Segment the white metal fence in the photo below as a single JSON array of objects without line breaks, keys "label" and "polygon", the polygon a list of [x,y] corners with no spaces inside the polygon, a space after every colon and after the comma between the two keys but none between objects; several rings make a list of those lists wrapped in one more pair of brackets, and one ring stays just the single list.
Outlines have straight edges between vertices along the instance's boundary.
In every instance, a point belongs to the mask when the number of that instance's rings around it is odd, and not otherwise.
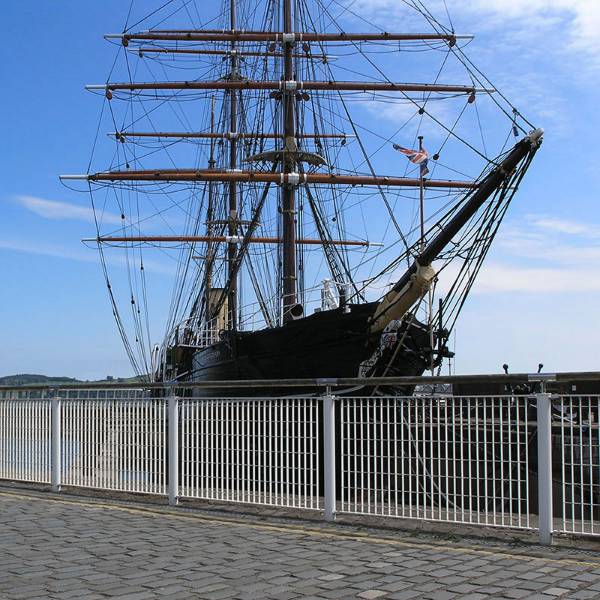
[{"label": "white metal fence", "polygon": [[530,528],[529,453],[530,434],[527,398],[515,397],[456,398],[450,397],[433,397],[343,398],[339,400],[341,412],[340,428],[341,512],[525,528]]},{"label": "white metal fence", "polygon": [[166,494],[166,417],[164,399],[68,399],[61,402],[61,481],[63,485],[130,492]]},{"label": "white metal fence", "polygon": [[45,393],[0,392],[0,479],[52,484],[54,490],[66,486],[167,495],[171,503],[187,498],[323,510],[327,519],[343,513],[538,530],[542,541],[549,542],[552,532],[600,535],[600,397],[536,395],[479,397],[425,396],[353,397],[318,396],[263,398],[195,398],[188,389],[180,398],[164,395],[161,390],[63,390]]},{"label": "white metal fence", "polygon": [[226,501],[315,509],[320,507],[319,478],[319,427],[318,401],[313,398],[265,398],[261,399],[183,399],[179,402],[180,444],[179,496]]},{"label": "white metal fence", "polygon": [[0,399],[0,478],[32,482],[50,483],[50,401],[42,399],[25,399]]},{"label": "white metal fence", "polygon": [[600,433],[599,428],[600,396],[572,396],[559,397],[554,403],[556,417],[552,431],[554,447],[558,449],[558,455],[554,472],[554,477],[558,484],[555,490],[559,505],[559,524],[557,529],[564,532],[596,535],[600,534]]}]

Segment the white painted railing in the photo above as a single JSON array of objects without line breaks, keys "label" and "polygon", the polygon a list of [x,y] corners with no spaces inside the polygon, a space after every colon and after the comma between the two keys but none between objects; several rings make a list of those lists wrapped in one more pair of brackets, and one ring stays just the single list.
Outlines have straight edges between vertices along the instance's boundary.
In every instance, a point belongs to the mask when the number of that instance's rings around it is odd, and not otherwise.
[{"label": "white painted railing", "polygon": [[50,401],[42,399],[30,399],[24,398],[0,400],[0,478],[31,482],[50,483]]},{"label": "white painted railing", "polygon": [[319,425],[318,400],[311,398],[266,398],[262,399],[183,399],[179,401],[179,496],[224,501],[302,508],[320,509],[319,476]]},{"label": "white painted railing", "polygon": [[457,398],[444,397],[340,398],[341,411],[339,468],[342,475],[341,512],[521,528],[530,528],[529,451],[530,434],[527,398],[511,397]]},{"label": "white painted railing", "polygon": [[51,484],[56,491],[65,486],[165,495],[173,505],[181,498],[323,510],[325,518],[332,519],[339,513],[537,530],[543,543],[550,543],[552,533],[600,535],[600,397],[534,395],[474,397],[433,396],[337,397],[333,395],[265,398],[197,398],[191,390],[179,390],[180,398],[156,387],[152,390],[66,390],[0,394],[0,479]]},{"label": "white painted railing", "polygon": [[61,402],[61,446],[61,485],[140,493],[166,494],[166,424],[165,401],[161,399],[107,400],[76,400],[68,399]]},{"label": "white painted railing", "polygon": [[553,423],[552,434],[555,446],[560,450],[555,471],[555,478],[558,482],[559,512],[560,523],[557,529],[563,532],[581,534],[600,535],[600,434],[598,418],[600,411],[600,396],[564,396],[553,401],[556,418]]}]

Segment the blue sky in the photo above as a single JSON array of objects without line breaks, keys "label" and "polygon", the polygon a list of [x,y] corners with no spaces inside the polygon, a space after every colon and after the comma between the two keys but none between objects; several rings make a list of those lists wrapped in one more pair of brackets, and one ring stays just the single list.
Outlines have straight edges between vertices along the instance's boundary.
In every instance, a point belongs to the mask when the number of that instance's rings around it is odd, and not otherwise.
[{"label": "blue sky", "polygon": [[[597,370],[598,362],[597,340],[600,334],[600,181],[598,137],[600,118],[597,108],[600,70],[600,3],[590,0],[474,0],[468,3],[446,0],[456,30],[477,34],[467,52],[530,119],[547,130],[544,145],[508,216],[460,320],[456,334],[457,372],[497,372],[504,361],[515,371],[530,371],[542,361],[548,370]],[[102,102],[83,89],[84,84],[104,81],[114,58],[114,48],[101,38],[104,33],[122,30],[129,3],[122,0],[40,2],[36,0],[8,0],[3,3],[5,53],[0,65],[0,75],[6,84],[0,97],[2,120],[0,217],[0,267],[3,279],[0,300],[0,374],[35,372],[91,378],[132,373],[116,331],[95,251],[82,246],[80,239],[94,235],[88,197],[62,187],[57,174],[86,171]],[[344,5],[388,29],[402,30],[403,23],[397,0],[350,0]],[[444,16],[443,4],[437,0],[428,3],[437,15]],[[165,277],[156,284],[165,298],[169,283]],[[381,113],[378,117],[393,126],[397,115]],[[161,2],[137,2],[137,7],[159,6]]]}]

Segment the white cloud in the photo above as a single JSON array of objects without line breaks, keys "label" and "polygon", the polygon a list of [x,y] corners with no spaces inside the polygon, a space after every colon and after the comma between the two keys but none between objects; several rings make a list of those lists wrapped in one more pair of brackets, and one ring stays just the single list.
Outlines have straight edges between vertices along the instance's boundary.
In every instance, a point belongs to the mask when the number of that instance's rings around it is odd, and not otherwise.
[{"label": "white cloud", "polygon": [[91,253],[75,252],[71,249],[51,244],[21,240],[16,240],[0,239],[0,249],[15,251],[46,256],[86,262],[97,262],[97,255]]},{"label": "white cloud", "polygon": [[551,27],[562,29],[562,34],[559,40],[565,41],[572,51],[580,51],[600,60],[600,2],[596,0],[473,0],[468,4],[456,3],[452,10],[470,11],[489,14],[504,22],[508,19],[518,20],[520,28],[533,30]]},{"label": "white cloud", "polygon": [[600,292],[600,248],[594,238],[598,236],[599,228],[593,224],[538,215],[528,215],[526,219],[529,225],[526,229],[521,225],[509,225],[499,236],[496,247],[495,260],[484,264],[473,290],[474,293],[523,292],[533,293],[574,292]]},{"label": "white cloud", "polygon": [[562,265],[581,270],[594,268],[596,264],[600,264],[600,246],[597,241],[600,236],[600,228],[592,224],[544,216],[528,215],[526,219],[529,225],[526,229],[521,225],[510,225],[502,232],[497,241],[497,246],[500,251],[515,260],[525,260],[537,264]]},{"label": "white cloud", "polygon": [[482,269],[479,275],[473,291],[480,294],[499,293],[513,293],[518,292],[529,293],[600,292],[600,268],[589,268],[585,267],[571,268],[567,267],[543,268],[514,266],[497,263],[487,263]]},{"label": "white cloud", "polygon": [[[0,250],[6,250],[76,261],[81,262],[100,263],[97,251],[79,251],[72,248],[44,242],[25,240],[18,240],[0,239]],[[144,270],[164,275],[173,275],[175,270],[175,266],[168,264],[144,258]],[[106,262],[113,266],[123,268],[128,268],[128,263],[124,255],[118,255],[111,253],[108,257],[105,253]]]},{"label": "white cloud", "polygon": [[[556,30],[557,36],[553,38],[546,38],[544,48],[556,42],[574,52],[580,52],[600,61],[600,2],[596,0],[471,0],[467,2],[460,0],[446,0],[450,13],[462,26],[469,25],[463,21],[477,18],[477,26],[508,29],[512,32],[529,32],[532,36],[543,35],[550,29]],[[351,0],[351,8],[354,12],[388,24],[393,21],[410,19],[411,13],[404,3],[393,0],[359,0],[355,2]],[[428,0],[427,5],[433,15],[440,19],[442,23],[447,24],[445,5],[441,0]]]},{"label": "white cloud", "polygon": [[[551,266],[539,266],[535,264],[514,264],[497,261],[484,263],[470,294],[478,295],[526,293],[531,294],[539,294],[600,292],[600,268],[587,264],[583,260],[576,264],[558,264]],[[452,282],[458,274],[458,265],[452,265],[442,271],[436,290],[443,295],[447,292]]]},{"label": "white cloud", "polygon": [[[522,223],[509,223],[502,229],[494,246],[493,256],[484,263],[471,292],[474,296],[504,293],[551,294],[556,293],[576,294],[600,292],[600,247],[597,242],[600,228],[594,224],[548,217],[543,215],[528,215],[526,228]],[[458,275],[460,263],[456,260],[440,272],[437,287],[437,293],[445,294]],[[387,289],[383,282],[369,287],[369,298],[374,299],[382,296]],[[400,277],[401,271],[390,274],[387,284],[394,282]],[[434,268],[439,269],[441,265],[434,264]]]},{"label": "white cloud", "polygon": [[[488,259],[483,265],[471,291],[471,295],[486,295],[504,293],[550,294],[557,293],[575,294],[600,292],[600,246],[597,241],[600,236],[600,227],[595,224],[531,214],[526,217],[527,225],[523,225],[522,221],[509,223],[501,229]],[[436,288],[437,293],[444,295],[458,275],[461,264],[456,260],[440,271],[442,265],[434,263],[434,268],[439,271],[439,278]],[[383,296],[389,285],[398,280],[404,271],[404,267],[389,274],[385,280],[368,286],[367,291],[370,300],[375,300]]]},{"label": "white cloud", "polygon": [[588,237],[600,237],[600,228],[585,223],[548,216],[528,215],[528,220],[536,227],[550,231],[567,234],[578,235]]},{"label": "white cloud", "polygon": [[[16,197],[17,202],[26,209],[46,219],[59,220],[78,220],[90,222],[94,222],[94,212],[92,208],[59,201],[53,201],[31,196],[22,195]],[[102,222],[112,224],[120,224],[121,220],[119,216],[109,213],[105,213],[98,217]]]}]

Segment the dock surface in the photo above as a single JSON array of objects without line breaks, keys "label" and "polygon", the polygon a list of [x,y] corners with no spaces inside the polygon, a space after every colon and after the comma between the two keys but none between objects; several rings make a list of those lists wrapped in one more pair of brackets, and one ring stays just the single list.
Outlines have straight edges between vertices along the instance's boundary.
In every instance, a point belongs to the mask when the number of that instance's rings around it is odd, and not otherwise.
[{"label": "dock surface", "polygon": [[492,598],[551,600],[555,598],[600,599],[600,552],[512,545],[496,541],[487,543],[418,536],[412,533],[369,529],[304,521],[261,519],[211,511],[171,508],[147,503],[90,498],[0,487],[0,600],[125,598],[129,600],[202,598],[208,600],[376,598],[446,600],[450,599],[481,600]]}]

